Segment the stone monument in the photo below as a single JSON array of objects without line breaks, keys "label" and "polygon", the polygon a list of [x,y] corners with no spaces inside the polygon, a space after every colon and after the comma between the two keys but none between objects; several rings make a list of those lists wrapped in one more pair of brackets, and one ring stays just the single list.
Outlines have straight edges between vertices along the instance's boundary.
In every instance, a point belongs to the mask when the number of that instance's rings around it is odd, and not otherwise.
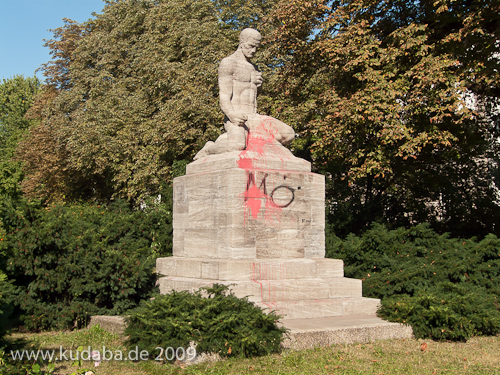
[{"label": "stone monument", "polygon": [[246,29],[241,32],[238,50],[220,62],[219,73],[220,105],[225,115],[224,124],[225,132],[214,142],[208,142],[187,167],[185,176],[174,179],[173,256],[157,259],[157,272],[163,276],[159,279],[160,293],[167,293],[172,290],[193,290],[216,283],[231,285],[234,293],[240,297],[248,296],[249,300],[264,308],[274,310],[288,318],[310,318],[355,315],[375,315],[380,300],[362,297],[362,281],[343,277],[343,261],[325,258],[325,176],[313,173],[309,162],[296,157],[284,146],[295,138],[294,131],[290,126],[274,118],[257,114],[257,98],[263,83],[262,75],[251,62],[261,38],[259,32],[253,29]]}]

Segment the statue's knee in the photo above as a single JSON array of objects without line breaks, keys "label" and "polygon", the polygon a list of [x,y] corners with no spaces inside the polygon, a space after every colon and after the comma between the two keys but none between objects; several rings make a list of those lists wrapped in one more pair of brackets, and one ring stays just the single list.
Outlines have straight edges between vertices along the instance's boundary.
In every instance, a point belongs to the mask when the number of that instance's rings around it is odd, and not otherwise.
[{"label": "statue's knee", "polygon": [[246,134],[244,128],[240,127],[236,128],[238,129],[232,129],[231,133],[228,133],[228,139],[229,137],[231,143],[236,150],[244,150],[246,147]]},{"label": "statue's knee", "polygon": [[294,130],[290,127],[286,128],[288,129],[282,129],[279,133],[278,141],[283,144],[287,144],[291,143],[294,139],[295,138],[295,134]]}]

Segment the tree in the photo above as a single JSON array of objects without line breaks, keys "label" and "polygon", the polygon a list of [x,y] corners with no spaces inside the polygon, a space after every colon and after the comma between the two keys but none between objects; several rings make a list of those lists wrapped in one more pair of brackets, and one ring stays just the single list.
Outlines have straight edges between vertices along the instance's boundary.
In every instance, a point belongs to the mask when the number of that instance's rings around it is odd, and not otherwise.
[{"label": "tree", "polygon": [[28,110],[33,103],[35,95],[40,91],[41,85],[40,81],[36,77],[30,78],[26,78],[22,76],[15,76],[9,79],[4,79],[0,86],[0,197],[5,196],[12,197],[20,193],[19,184],[23,176],[20,162],[13,160],[13,157],[18,144],[29,128],[33,125],[33,121],[25,117]]},{"label": "tree", "polygon": [[275,4],[275,1],[265,0],[212,0],[213,4],[216,10],[219,20],[223,23],[224,27],[230,28],[234,30],[240,31],[245,28],[261,28],[263,17],[269,13]]},{"label": "tree", "polygon": [[222,124],[222,115],[218,107],[217,63],[237,45],[237,33],[219,21],[214,5],[209,0],[109,1],[101,14],[79,26],[70,23],[55,32],[57,40],[47,42],[54,56],[60,57],[60,63],[46,65],[43,69],[54,97],[41,106],[41,125],[32,131],[30,139],[23,143],[20,154],[22,161],[37,160],[27,166],[28,182],[25,190],[32,196],[41,193],[54,199],[75,198],[106,200],[110,198],[124,197],[133,201],[157,193],[162,183],[171,178],[171,167],[174,160],[191,158],[206,140],[217,138]]},{"label": "tree", "polygon": [[2,345],[2,339],[12,308],[11,303],[15,295],[14,288],[11,281],[6,278],[7,260],[11,254],[6,246],[7,239],[6,226],[4,222],[2,212],[11,202],[19,199],[21,194],[19,184],[23,177],[21,163],[13,159],[16,148],[19,142],[33,124],[32,120],[27,119],[25,115],[32,104],[34,96],[39,92],[41,85],[40,81],[35,77],[31,78],[26,78],[22,76],[15,76],[9,79],[4,79],[0,85],[0,208],[0,255],[0,349]]},{"label": "tree", "polygon": [[[465,63],[436,38],[436,28],[423,22],[439,10],[424,2],[411,3],[403,2],[376,3],[365,1],[296,1],[292,3],[281,3],[269,21],[279,25],[272,38],[280,64],[275,64],[282,84],[277,91],[283,107],[294,108],[282,113],[286,121],[301,129],[308,149],[317,169],[331,178],[328,193],[332,217],[340,234],[362,230],[370,221],[381,220],[398,225],[432,221],[443,230],[452,230],[463,235],[484,233],[492,230],[499,219],[498,206],[491,203],[493,195],[488,160],[492,140],[497,130],[477,112],[465,105],[464,95],[471,86],[463,77]],[[456,27],[457,33],[464,28]]]}]

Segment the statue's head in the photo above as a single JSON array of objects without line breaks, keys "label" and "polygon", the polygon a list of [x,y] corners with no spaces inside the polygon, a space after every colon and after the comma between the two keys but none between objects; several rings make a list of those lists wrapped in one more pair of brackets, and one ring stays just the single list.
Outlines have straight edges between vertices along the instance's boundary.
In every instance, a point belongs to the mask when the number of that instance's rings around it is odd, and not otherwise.
[{"label": "statue's head", "polygon": [[254,55],[261,42],[261,34],[257,30],[250,28],[246,28],[240,33],[239,40],[239,45],[238,49],[241,50],[244,55],[247,59],[251,59]]}]

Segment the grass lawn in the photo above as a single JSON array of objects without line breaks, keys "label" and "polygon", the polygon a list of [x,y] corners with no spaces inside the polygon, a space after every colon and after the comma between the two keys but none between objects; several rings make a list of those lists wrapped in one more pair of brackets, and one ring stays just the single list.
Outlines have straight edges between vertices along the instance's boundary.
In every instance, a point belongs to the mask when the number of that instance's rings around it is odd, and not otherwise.
[{"label": "grass lawn", "polygon": [[[92,368],[96,375],[167,374],[392,374],[483,374],[487,375],[500,374],[500,336],[494,337],[479,337],[471,339],[467,343],[435,342],[427,340],[400,340],[382,341],[366,344],[337,345],[328,347],[293,352],[288,350],[279,355],[248,359],[231,359],[218,362],[187,366],[179,364],[163,364],[155,360],[137,361],[114,360],[101,362],[100,366],[94,368],[94,362],[84,360],[83,367]],[[89,330],[82,330],[70,332],[51,332],[32,334],[15,333],[8,337],[9,342],[22,350],[54,350],[57,357],[61,350],[71,350],[74,357],[78,346],[100,350],[103,346],[115,353],[120,350],[126,358],[127,352],[121,337],[96,327]],[[73,361],[55,361],[55,374],[70,374],[76,370],[72,365]]]}]

